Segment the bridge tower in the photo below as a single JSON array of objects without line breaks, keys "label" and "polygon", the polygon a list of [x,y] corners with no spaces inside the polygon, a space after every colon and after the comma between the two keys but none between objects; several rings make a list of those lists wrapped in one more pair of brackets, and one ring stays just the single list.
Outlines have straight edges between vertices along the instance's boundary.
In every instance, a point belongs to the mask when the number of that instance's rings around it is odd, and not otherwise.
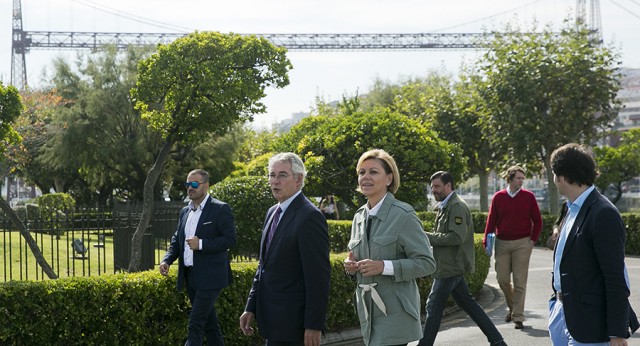
[{"label": "bridge tower", "polygon": [[602,43],[603,40],[600,7],[600,3],[599,0],[589,0],[589,8],[587,8],[586,0],[577,0],[576,11],[576,22],[581,23],[586,23],[587,27],[592,32],[592,36],[597,42]]},{"label": "bridge tower", "polygon": [[19,90],[23,90],[27,88],[26,56],[28,51],[29,43],[27,38],[23,29],[21,4],[21,0],[14,0],[13,3],[12,28],[12,48],[11,71],[11,77],[10,84],[14,86]]}]

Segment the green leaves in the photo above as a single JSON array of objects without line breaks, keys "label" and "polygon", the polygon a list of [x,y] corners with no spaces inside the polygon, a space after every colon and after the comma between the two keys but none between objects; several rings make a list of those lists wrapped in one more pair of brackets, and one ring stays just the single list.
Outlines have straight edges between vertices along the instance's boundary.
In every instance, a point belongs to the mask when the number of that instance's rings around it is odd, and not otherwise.
[{"label": "green leaves", "polygon": [[431,174],[438,170],[450,170],[459,180],[464,170],[464,161],[459,148],[444,141],[419,121],[381,107],[367,112],[358,111],[349,115],[329,116],[321,115],[305,118],[281,138],[279,150],[293,150],[302,157],[309,172],[305,188],[306,194],[319,196],[332,193],[340,197],[343,202],[355,209],[362,202],[352,199],[357,185],[356,164],[361,154],[370,149],[381,148],[390,153],[397,162],[401,177],[401,186],[396,195],[399,199],[409,203],[418,208],[426,206],[427,202],[424,192],[424,187]]},{"label": "green leaves", "polygon": [[264,89],[269,86],[284,87],[289,83],[287,73],[292,67],[285,55],[286,50],[272,45],[268,40],[254,36],[242,36],[235,34],[223,34],[215,32],[196,32],[164,46],[159,46],[157,53],[145,60],[140,62],[138,80],[131,92],[136,107],[154,130],[161,134],[164,139],[173,142],[194,143],[205,133],[225,134],[234,123],[252,119],[254,115],[265,112],[264,106],[259,100],[265,96]]},{"label": "green leaves", "polygon": [[18,117],[21,114],[23,107],[18,91],[14,86],[10,86],[4,87],[0,81],[0,153],[4,153],[7,147],[7,146],[18,143],[21,139],[19,135],[12,126],[12,124]]}]

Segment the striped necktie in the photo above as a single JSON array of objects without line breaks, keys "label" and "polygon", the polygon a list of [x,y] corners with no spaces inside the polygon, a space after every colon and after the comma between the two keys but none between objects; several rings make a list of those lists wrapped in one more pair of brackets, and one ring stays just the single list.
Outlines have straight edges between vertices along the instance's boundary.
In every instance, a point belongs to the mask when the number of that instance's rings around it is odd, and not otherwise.
[{"label": "striped necktie", "polygon": [[282,208],[278,207],[275,212],[275,214],[272,220],[269,231],[267,235],[266,250],[268,252],[270,245],[276,230],[277,226],[279,222],[280,216],[282,212]]}]

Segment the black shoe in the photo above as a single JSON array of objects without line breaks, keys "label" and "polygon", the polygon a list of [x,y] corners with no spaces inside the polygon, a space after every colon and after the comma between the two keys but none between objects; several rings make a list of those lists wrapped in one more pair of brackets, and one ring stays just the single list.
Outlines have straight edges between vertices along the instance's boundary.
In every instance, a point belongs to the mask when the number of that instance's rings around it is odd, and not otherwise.
[{"label": "black shoe", "polygon": [[508,312],[508,313],[505,318],[505,322],[510,322],[512,321],[511,312]]},{"label": "black shoe", "polygon": [[522,329],[524,328],[523,323],[524,322],[517,321],[513,323],[515,323],[515,329]]}]

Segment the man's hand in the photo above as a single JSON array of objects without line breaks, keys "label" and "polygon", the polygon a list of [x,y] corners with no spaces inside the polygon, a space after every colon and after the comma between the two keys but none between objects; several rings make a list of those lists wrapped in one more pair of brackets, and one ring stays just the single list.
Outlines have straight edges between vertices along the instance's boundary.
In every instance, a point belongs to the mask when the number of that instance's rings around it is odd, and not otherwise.
[{"label": "man's hand", "polygon": [[161,275],[166,276],[168,275],[168,272],[170,265],[164,262],[162,262],[159,266],[159,271]]},{"label": "man's hand", "polygon": [[194,237],[186,239],[186,241],[190,249],[194,251],[199,250],[199,238],[196,236],[194,236]]},{"label": "man's hand", "polygon": [[240,324],[240,328],[244,335],[250,336],[254,334],[254,330],[251,326],[252,323],[254,319],[254,313],[246,311],[241,315],[239,322]]},{"label": "man's hand", "polygon": [[305,329],[304,338],[304,345],[307,346],[318,346],[320,345],[321,335],[321,330]]},{"label": "man's hand", "polygon": [[628,345],[627,340],[628,339],[617,337],[613,337],[615,338],[610,338],[610,346],[626,346]]}]

